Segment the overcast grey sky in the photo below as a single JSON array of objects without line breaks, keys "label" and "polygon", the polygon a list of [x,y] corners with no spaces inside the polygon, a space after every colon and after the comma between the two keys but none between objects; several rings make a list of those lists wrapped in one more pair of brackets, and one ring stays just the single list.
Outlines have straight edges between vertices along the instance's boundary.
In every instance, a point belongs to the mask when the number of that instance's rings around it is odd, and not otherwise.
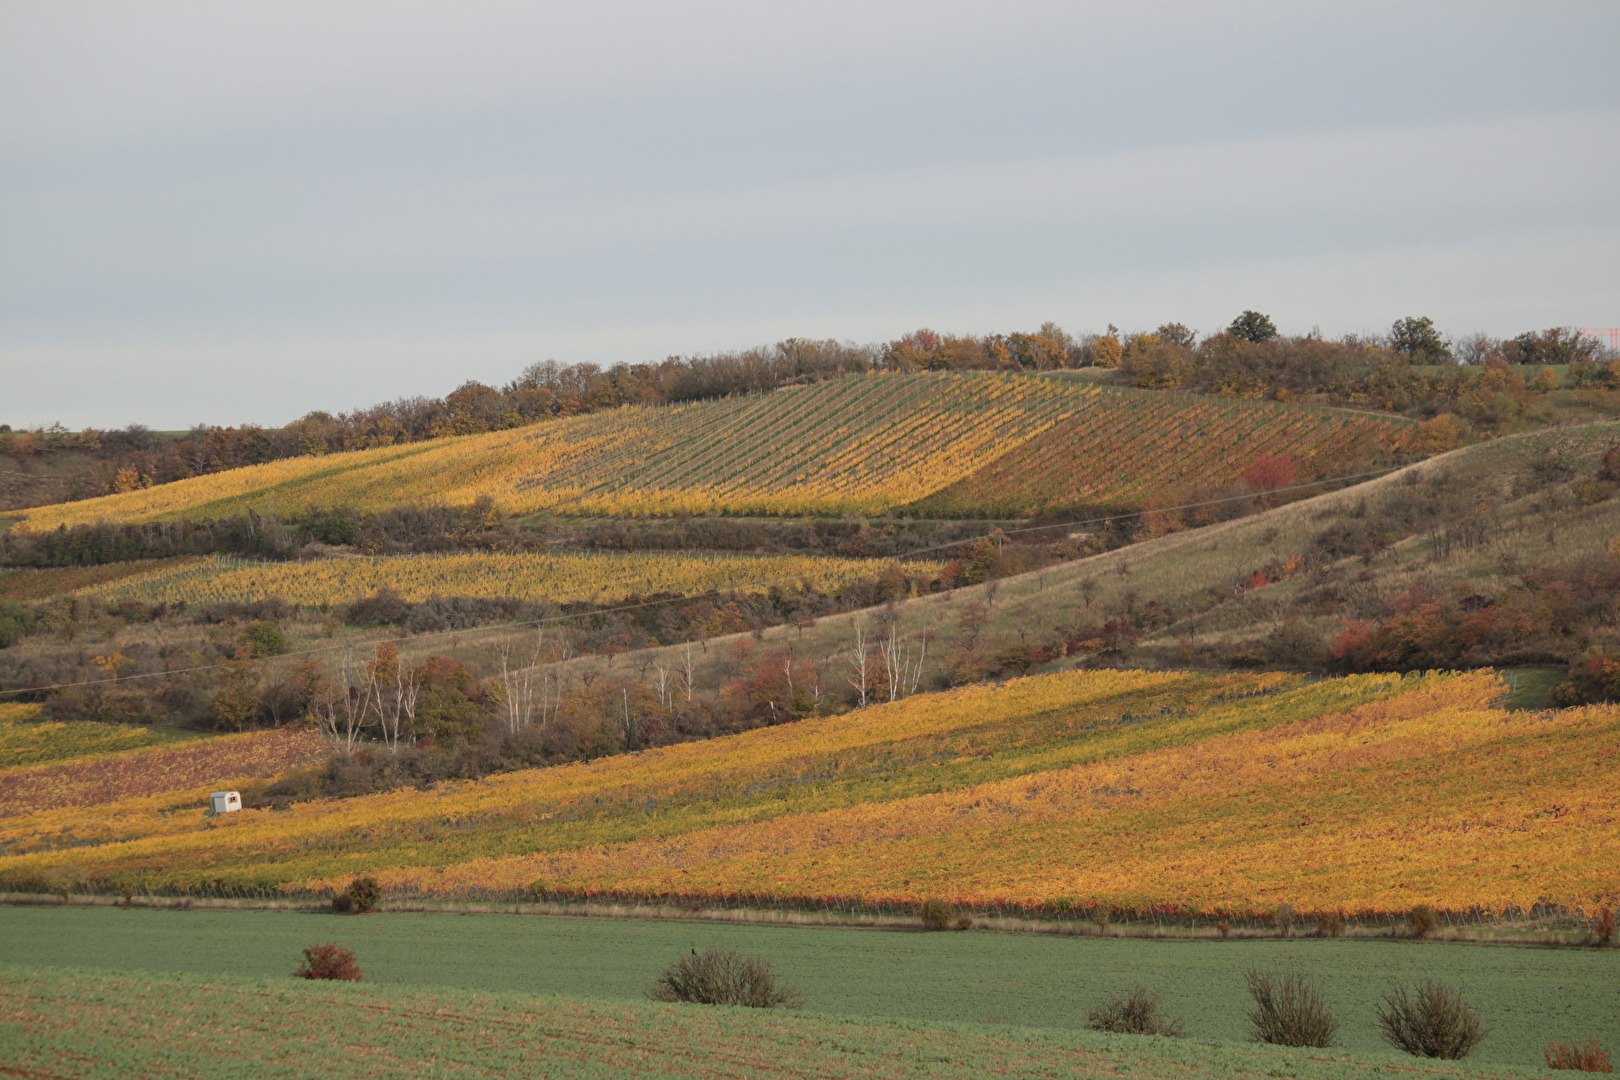
[{"label": "overcast grey sky", "polygon": [[477,2],[0,2],[0,421],[98,426],[284,422],[315,408],[338,410],[410,393],[443,394],[467,378],[502,383],[532,360],[644,361],[805,336],[876,341],[922,326],[963,333],[1032,328],[1049,318],[1076,332],[1180,320],[1207,332],[1250,306],[1270,313],[1285,331],[1382,329],[1402,314],[1429,314],[1449,332],[1509,333],[1555,325],[1620,325],[1620,72],[1620,2],[1019,2]]}]

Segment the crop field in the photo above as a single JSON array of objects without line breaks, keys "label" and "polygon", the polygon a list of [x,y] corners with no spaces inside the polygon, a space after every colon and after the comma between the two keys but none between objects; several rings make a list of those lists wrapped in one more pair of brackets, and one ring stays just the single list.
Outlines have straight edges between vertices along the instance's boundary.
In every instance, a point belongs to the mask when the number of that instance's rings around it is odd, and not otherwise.
[{"label": "crop field", "polygon": [[804,556],[760,556],[650,553],[522,554],[486,553],[327,559],[303,562],[259,563],[215,557],[162,567],[88,592],[113,603],[131,598],[148,602],[247,602],[275,595],[290,603],[314,605],[346,602],[386,587],[415,602],[434,594],[566,603],[586,601],[608,602],[662,593],[699,594],[712,591],[763,592],[769,587],[802,584],[812,591],[830,593],[856,581],[896,573],[919,579],[937,576],[939,564]]},{"label": "crop field", "polygon": [[[202,812],[208,791],[280,775],[288,770],[323,760],[328,748],[313,732],[279,729],[96,753],[70,760],[0,769],[0,814],[13,815],[72,809],[73,813],[103,814],[103,806],[116,803],[118,813],[140,805],[164,818],[178,805]],[[64,738],[88,738],[78,728],[106,728],[109,737],[122,729],[88,723],[69,725],[40,725],[71,730]]]},{"label": "crop field", "polygon": [[1150,453],[1130,457],[1128,470],[1086,417],[1131,435],[1131,443],[1190,458],[1169,467],[1180,482],[1197,487],[1230,485],[1250,460],[1205,453],[1205,443],[1181,434],[1214,423],[1261,445],[1286,447],[1304,461],[1322,453],[1341,455],[1355,439],[1402,447],[1411,424],[1401,419],[1259,402],[1223,404],[1008,374],[917,374],[856,376],[776,393],[675,406],[629,407],[494,433],[325,456],[288,459],[116,495],[28,510],[25,524],[36,531],[73,523],[219,517],[247,510],[294,512],[341,503],[372,511],[408,502],[468,503],[487,495],[508,512],[600,514],[872,514],[918,503],[1035,440],[1053,435],[1052,457],[1040,456],[1040,467],[1057,470],[1060,479],[1026,485],[1021,511],[1068,500],[1099,476],[1111,477],[1109,491],[1140,494],[1168,466]]},{"label": "crop field", "polygon": [[35,719],[41,707],[32,704],[0,703],[0,770],[137,748],[171,741],[172,736],[146,728],[89,722],[43,722]]},{"label": "crop field", "polygon": [[957,934],[641,919],[389,913],[359,918],[295,911],[162,910],[73,907],[0,907],[0,963],[263,980],[285,979],[304,944],[335,940],[356,951],[368,984],[638,1002],[659,967],[690,949],[717,946],[770,958],[779,975],[805,993],[805,1013],[932,1025],[1003,1024],[1072,1032],[1083,1027],[1087,1007],[1138,984],[1164,992],[1166,1011],[1184,1023],[1190,1041],[1228,1045],[1245,1042],[1243,971],[1249,967],[1308,970],[1320,984],[1341,1026],[1339,1049],[1356,1054],[1391,1054],[1377,1037],[1372,1008],[1389,984],[1433,977],[1461,986],[1493,1031],[1471,1060],[1485,1066],[1536,1066],[1547,1041],[1601,1038],[1613,1048],[1620,1033],[1620,951],[1356,939],[1278,939],[1178,941],[983,932]]},{"label": "crop field", "polygon": [[117,973],[5,966],[0,984],[0,1027],[15,1076],[57,1076],[71,1062],[72,1075],[90,1080],[130,1077],[419,1077],[674,1078],[750,1080],[754,1077],[944,1078],[1088,1076],[1105,1075],[1139,1079],[1290,1076],[1308,1080],[1360,1080],[1364,1077],[1479,1078],[1528,1075],[1512,1067],[1425,1062],[1387,1054],[1245,1046],[984,1024],[951,1024],[529,995],[277,979]]},{"label": "crop field", "polygon": [[344,886],[354,873],[371,873],[396,892],[430,895],[533,888],[561,893],[736,898],[824,904],[850,901],[907,905],[932,897],[968,906],[1267,913],[1283,902],[1309,912],[1401,913],[1422,902],[1447,911],[1525,909],[1544,901],[1592,911],[1613,899],[1620,826],[1613,809],[1612,767],[1620,748],[1620,708],[1507,713],[1490,706],[1506,689],[1494,674],[1353,677],[1310,683],[1288,675],[1075,671],[916,697],[857,712],[581,764],[270,811],[247,810],[211,827],[137,802],[92,812],[71,808],[0,818],[0,881],[33,882],[71,864],[98,878],[166,889],[216,883],[305,891]]}]

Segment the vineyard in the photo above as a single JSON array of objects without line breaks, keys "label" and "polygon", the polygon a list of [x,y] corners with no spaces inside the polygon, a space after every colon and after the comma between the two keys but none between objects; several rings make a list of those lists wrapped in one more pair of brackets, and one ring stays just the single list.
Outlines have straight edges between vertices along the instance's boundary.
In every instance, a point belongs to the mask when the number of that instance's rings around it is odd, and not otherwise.
[{"label": "vineyard", "polygon": [[40,710],[38,705],[0,702],[0,770],[137,748],[167,741],[167,736],[145,728],[89,722],[43,722],[35,719]]},{"label": "vineyard", "polygon": [[71,863],[97,878],[168,889],[219,883],[300,891],[340,887],[355,873],[373,873],[390,889],[432,895],[494,889],[537,889],[573,895],[613,894],[909,904],[931,896],[974,907],[1108,906],[1126,910],[1201,909],[1253,915],[1286,902],[1304,911],[1399,912],[1423,902],[1445,910],[1526,908],[1545,901],[1590,910],[1612,899],[1620,826],[1613,813],[1612,766],[1620,746],[1620,709],[1595,707],[1548,713],[1503,713],[1490,706],[1504,687],[1493,674],[1371,675],[1309,683],[1293,675],[1078,671],[916,697],[852,713],[591,762],[271,811],[248,810],[213,828],[138,801],[92,813],[70,807],[0,819],[0,881],[34,882]]},{"label": "vineyard", "polygon": [[[64,810],[100,816],[110,803],[115,814],[139,805],[165,817],[177,806],[190,805],[200,811],[210,790],[278,776],[292,769],[323,761],[328,748],[314,733],[289,730],[273,730],[75,756],[75,761],[57,761],[0,769],[0,805],[9,816]],[[84,723],[41,725],[46,735],[83,742],[95,739],[84,729],[103,728],[105,739],[135,739],[144,729],[117,728],[110,725]]]},{"label": "vineyard", "polygon": [[1255,407],[1252,403],[1186,398],[1160,393],[1129,401],[1129,407],[1093,408],[1065,418],[1042,436],[1019,445],[992,462],[908,508],[916,512],[940,515],[980,513],[1012,515],[1072,505],[1143,506],[1211,496],[1228,488],[1257,460],[1286,461],[1298,481],[1346,475],[1367,467],[1393,448],[1391,425],[1386,417],[1348,414],[1329,409]]},{"label": "vineyard", "polygon": [[611,602],[634,596],[674,593],[688,595],[717,591],[760,593],[772,586],[800,585],[813,592],[832,593],[856,581],[897,573],[908,578],[932,578],[940,572],[937,564],[798,556],[758,556],[598,553],[594,554],[465,554],[333,559],[284,563],[258,563],[216,558],[179,561],[106,586],[84,590],[80,595],[98,595],[110,603],[124,601],[209,603],[254,600],[275,595],[290,603],[313,605],[343,603],[388,587],[407,600],[420,601],[434,594],[563,603],[586,601]]},{"label": "vineyard", "polygon": [[33,602],[76,591],[89,591],[132,576],[149,572],[153,567],[161,564],[153,559],[92,566],[57,567],[42,569],[14,569],[0,571],[0,602],[10,601]]},{"label": "vineyard", "polygon": [[[485,496],[510,513],[548,511],[598,515],[743,514],[873,514],[910,506],[929,513],[1029,512],[1099,494],[1139,500],[1167,482],[1188,490],[1229,486],[1263,453],[1288,453],[1306,464],[1351,468],[1372,451],[1402,450],[1410,424],[1403,419],[1261,402],[1218,402],[1011,375],[932,374],[855,376],[768,394],[673,406],[627,407],[500,432],[318,457],[293,458],[110,496],[30,510],[25,524],[34,531],[103,520],[129,522],[179,518],[210,519],[251,510],[293,513],[336,504],[374,511],[409,502],[468,503]],[[1240,447],[1212,453],[1217,441]],[[925,500],[949,489],[937,507]]]}]

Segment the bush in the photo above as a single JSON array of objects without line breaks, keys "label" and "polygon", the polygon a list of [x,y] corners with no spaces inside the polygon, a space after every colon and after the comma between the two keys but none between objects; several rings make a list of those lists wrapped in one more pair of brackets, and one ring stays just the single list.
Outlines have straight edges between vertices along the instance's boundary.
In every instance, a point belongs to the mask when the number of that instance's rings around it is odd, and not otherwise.
[{"label": "bush", "polygon": [[1256,1005],[1248,1015],[1255,1041],[1285,1046],[1325,1048],[1331,1045],[1337,1030],[1337,1023],[1328,1011],[1320,991],[1301,973],[1293,972],[1281,974],[1251,970],[1245,974],[1248,989]]},{"label": "bush", "polygon": [[1608,1054],[1599,1041],[1594,1039],[1581,1046],[1551,1042],[1545,1054],[1545,1061],[1548,1069],[1611,1073],[1615,1071]]},{"label": "bush", "polygon": [[798,1008],[802,1003],[802,995],[791,986],[778,986],[769,961],[761,958],[743,956],[729,949],[712,947],[699,954],[696,950],[664,970],[647,995],[657,1001],[746,1006],[760,1008]]},{"label": "bush", "polygon": [[1422,939],[1434,930],[1436,923],[1436,916],[1433,908],[1427,905],[1420,904],[1413,907],[1409,912],[1408,923],[1412,937]]},{"label": "bush", "polygon": [[1612,905],[1599,910],[1594,920],[1595,943],[1599,947],[1607,947],[1612,944],[1615,930],[1616,912]]},{"label": "bush", "polygon": [[332,901],[332,908],[334,912],[341,913],[349,913],[353,911],[354,907],[354,900],[352,896],[349,892],[343,892],[334,894]]},{"label": "bush", "polygon": [[1317,922],[1319,932],[1321,936],[1335,938],[1342,936],[1346,929],[1346,922],[1343,916],[1337,912],[1329,912],[1318,917]]},{"label": "bush", "polygon": [[334,943],[307,946],[303,951],[303,963],[294,973],[296,978],[348,981],[361,981],[362,974],[353,951],[341,947]]},{"label": "bush", "polygon": [[1274,910],[1272,918],[1273,924],[1280,936],[1287,937],[1291,935],[1296,916],[1293,908],[1290,904],[1282,903]]},{"label": "bush", "polygon": [[381,900],[382,892],[380,885],[374,878],[368,876],[354,879],[351,883],[346,894],[350,899],[353,909],[357,913],[366,913],[372,911]]},{"label": "bush", "polygon": [[1458,990],[1437,980],[1430,980],[1419,985],[1414,993],[1398,985],[1385,995],[1384,1004],[1378,1009],[1377,1016],[1381,1032],[1386,1041],[1410,1054],[1423,1057],[1456,1060],[1466,1057],[1488,1033],[1472,1009],[1467,1006]]},{"label": "bush", "polygon": [[1085,1026],[1089,1029],[1113,1033],[1176,1036],[1182,1035],[1180,1024],[1160,1015],[1160,995],[1139,987],[1124,994],[1117,994],[1102,1005],[1089,1010]]},{"label": "bush", "polygon": [[927,900],[922,903],[918,910],[919,918],[926,930],[941,931],[950,929],[957,918],[954,905],[938,900]]}]

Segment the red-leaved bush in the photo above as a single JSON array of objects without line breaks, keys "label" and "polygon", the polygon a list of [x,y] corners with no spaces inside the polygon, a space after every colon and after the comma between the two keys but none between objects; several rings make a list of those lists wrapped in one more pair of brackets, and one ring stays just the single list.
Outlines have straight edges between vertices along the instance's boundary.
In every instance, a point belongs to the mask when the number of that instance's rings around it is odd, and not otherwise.
[{"label": "red-leaved bush", "polygon": [[356,962],[355,953],[334,943],[311,945],[303,950],[303,962],[293,975],[300,978],[350,981],[361,981],[362,973]]},{"label": "red-leaved bush", "polygon": [[1613,1073],[1614,1069],[1608,1054],[1597,1040],[1592,1040],[1581,1046],[1552,1042],[1544,1055],[1548,1069],[1593,1072]]}]

